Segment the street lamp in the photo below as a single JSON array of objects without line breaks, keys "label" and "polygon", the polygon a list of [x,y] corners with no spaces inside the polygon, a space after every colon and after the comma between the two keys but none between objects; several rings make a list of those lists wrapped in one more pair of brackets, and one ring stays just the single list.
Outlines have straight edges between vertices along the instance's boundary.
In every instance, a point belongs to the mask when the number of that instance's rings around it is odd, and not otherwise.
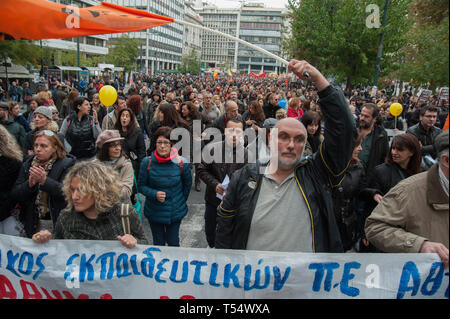
[{"label": "street lamp", "polygon": [[[377,53],[377,56],[375,69],[373,82],[373,86],[377,86],[378,80],[379,67],[381,59],[383,46],[383,43],[385,35],[385,31],[383,31],[380,38],[380,41]],[[387,19],[388,8],[389,4],[389,0],[386,0],[384,11],[383,19],[382,23],[382,27],[384,27],[386,23]]]}]

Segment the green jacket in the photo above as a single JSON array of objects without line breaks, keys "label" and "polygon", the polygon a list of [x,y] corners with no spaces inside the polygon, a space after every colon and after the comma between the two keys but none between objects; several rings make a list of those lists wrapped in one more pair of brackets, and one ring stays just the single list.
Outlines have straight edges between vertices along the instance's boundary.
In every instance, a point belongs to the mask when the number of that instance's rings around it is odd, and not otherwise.
[{"label": "green jacket", "polygon": [[4,126],[8,131],[8,132],[16,138],[16,140],[21,148],[23,149],[25,145],[26,135],[26,133],[24,127],[16,122],[9,118],[5,121],[0,121],[0,124]]},{"label": "green jacket", "polygon": [[[56,223],[53,238],[58,239],[97,240],[117,240],[117,236],[123,236],[124,232],[122,224],[121,211],[121,205],[117,204],[108,211],[100,213],[95,220],[88,219],[83,213],[79,212],[66,210],[62,211]],[[130,205],[129,211],[130,215],[129,219],[130,225],[131,235],[137,239],[138,244],[148,244],[147,239],[146,239],[136,210]]]}]

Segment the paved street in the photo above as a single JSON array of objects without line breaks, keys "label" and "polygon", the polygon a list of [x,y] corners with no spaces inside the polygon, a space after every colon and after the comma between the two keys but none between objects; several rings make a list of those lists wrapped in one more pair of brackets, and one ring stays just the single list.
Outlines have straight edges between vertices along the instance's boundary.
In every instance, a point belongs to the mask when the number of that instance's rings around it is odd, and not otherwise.
[{"label": "paved street", "polygon": [[[207,244],[204,229],[204,199],[205,185],[202,181],[201,186],[201,192],[195,191],[194,184],[192,186],[188,201],[188,205],[189,211],[182,221],[180,229],[180,247],[202,248],[206,248]],[[151,245],[152,242],[152,237],[150,227],[147,219],[144,216],[143,220],[144,228],[144,232]]]}]

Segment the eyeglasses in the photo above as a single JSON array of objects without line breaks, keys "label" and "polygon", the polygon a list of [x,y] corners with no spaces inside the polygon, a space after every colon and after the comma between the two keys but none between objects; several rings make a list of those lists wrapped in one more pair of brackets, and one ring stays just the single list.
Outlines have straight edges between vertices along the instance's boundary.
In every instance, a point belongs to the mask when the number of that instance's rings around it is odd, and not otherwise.
[{"label": "eyeglasses", "polygon": [[156,144],[162,146],[167,146],[171,144],[170,142],[166,141],[157,141]]},{"label": "eyeglasses", "polygon": [[116,143],[112,143],[108,146],[111,148],[115,148],[120,146],[121,148],[121,143],[119,142],[114,142]]}]

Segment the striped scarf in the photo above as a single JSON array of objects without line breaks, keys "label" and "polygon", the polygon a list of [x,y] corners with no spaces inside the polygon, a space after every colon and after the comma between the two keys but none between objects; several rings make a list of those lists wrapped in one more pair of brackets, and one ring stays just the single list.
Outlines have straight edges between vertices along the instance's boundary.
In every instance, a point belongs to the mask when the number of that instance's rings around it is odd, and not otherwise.
[{"label": "striped scarf", "polygon": [[[48,193],[47,193],[43,191],[39,188],[38,194],[37,194],[35,202],[36,211],[40,219],[46,219],[49,210],[48,209]],[[56,160],[56,156],[53,156],[49,161],[42,163],[38,160],[36,156],[35,155],[32,162],[32,166],[38,166],[43,167],[47,175],[51,171],[52,167]]]}]

